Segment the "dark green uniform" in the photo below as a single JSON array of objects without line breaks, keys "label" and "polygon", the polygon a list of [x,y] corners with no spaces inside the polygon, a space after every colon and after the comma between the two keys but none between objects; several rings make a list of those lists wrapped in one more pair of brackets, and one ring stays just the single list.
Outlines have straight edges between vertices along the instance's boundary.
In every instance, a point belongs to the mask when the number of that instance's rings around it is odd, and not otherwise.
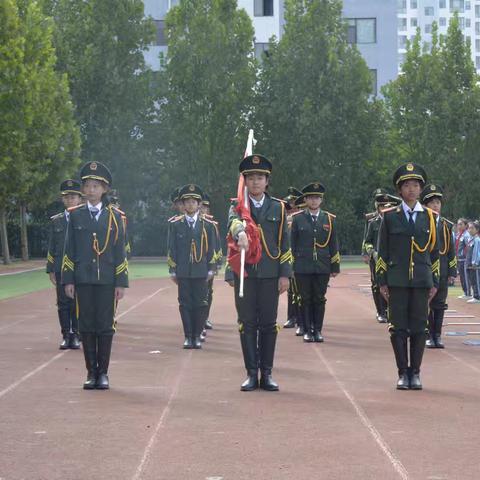
[{"label": "dark green uniform", "polygon": [[[261,369],[263,379],[270,375],[273,367],[275,347],[278,329],[276,323],[279,297],[278,286],[279,277],[291,277],[291,251],[284,202],[265,194],[263,205],[258,210],[250,200],[251,214],[261,233],[262,249],[262,255],[258,264],[252,265],[246,265],[247,276],[244,281],[244,298],[239,298],[239,277],[234,274],[235,288],[235,301],[238,315],[240,335],[245,367],[249,375],[257,377],[257,368]],[[238,239],[238,234],[245,229],[233,205],[229,213],[228,228],[234,239]]]},{"label": "dark green uniform", "polygon": [[185,215],[176,216],[169,224],[168,262],[170,274],[176,276],[178,287],[178,294],[179,308],[185,336],[185,348],[200,348],[200,336],[208,316],[208,284],[207,279],[209,272],[215,272],[217,265],[216,234],[214,222],[199,214],[193,228],[189,224]]},{"label": "dark green uniform", "polygon": [[[120,212],[114,207],[106,203],[107,199],[104,194],[100,210],[88,204],[71,209],[67,232],[65,251],[62,267],[62,284],[67,285],[74,284],[79,318],[79,329],[81,333],[88,376],[84,385],[84,389],[109,389],[108,371],[113,337],[116,328],[114,316],[116,308],[115,287],[128,287],[128,262],[126,257],[124,228]],[[106,166],[98,162],[88,162],[81,170],[82,183],[90,180],[102,182],[108,186],[112,184],[111,175]]]},{"label": "dark green uniform", "polygon": [[314,220],[308,209],[294,215],[292,224],[291,235],[292,254],[294,259],[293,268],[296,281],[302,301],[302,308],[305,333],[304,340],[309,341],[315,339],[320,342],[324,339],[321,335],[325,313],[326,291],[331,273],[340,273],[340,255],[338,245],[334,215],[321,209]]},{"label": "dark green uniform", "polygon": [[67,225],[68,225],[67,218],[68,212],[63,212],[51,217],[49,232],[46,273],[55,273],[56,285],[57,309],[62,335],[65,341],[61,343],[67,347],[79,348],[75,342],[75,338],[78,334],[78,320],[76,314],[75,301],[66,296],[64,288],[62,284],[61,275],[63,255],[65,245]]},{"label": "dark green uniform", "polygon": [[[439,262],[435,216],[431,210],[422,208],[417,201],[414,214],[403,202],[399,207],[384,211],[383,218],[379,232],[378,251],[376,270],[380,286],[389,286],[389,301],[388,310],[389,330],[399,372],[398,389],[422,389],[419,374],[425,345],[428,314],[428,300],[430,289],[434,286],[438,287]],[[421,167],[413,164],[406,164],[398,169],[394,176],[394,185],[400,185],[404,181],[412,179],[424,184],[427,176]],[[410,336],[410,367],[408,361],[407,340]],[[411,212],[406,214],[404,208]]]},{"label": "dark green uniform", "polygon": [[372,294],[377,312],[377,320],[382,323],[387,322],[387,303],[380,293],[377,276],[375,270],[376,261],[378,254],[377,250],[378,240],[378,235],[382,219],[380,214],[369,220],[366,234],[364,242],[364,247],[365,253],[369,258],[369,265],[370,269]]}]

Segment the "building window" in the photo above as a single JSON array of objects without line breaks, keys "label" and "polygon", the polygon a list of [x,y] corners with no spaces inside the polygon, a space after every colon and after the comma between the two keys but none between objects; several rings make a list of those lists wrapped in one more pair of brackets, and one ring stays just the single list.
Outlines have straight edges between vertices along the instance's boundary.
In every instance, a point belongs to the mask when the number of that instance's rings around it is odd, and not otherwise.
[{"label": "building window", "polygon": [[471,20],[470,18],[466,18],[465,21],[465,26],[466,28],[470,28],[471,26]]},{"label": "building window", "polygon": [[254,16],[273,16],[274,14],[273,4],[273,0],[254,0]]},{"label": "building window", "polygon": [[262,61],[263,55],[268,56],[269,54],[269,44],[267,43],[255,43],[254,47],[255,57],[257,60]]},{"label": "building window", "polygon": [[439,0],[439,8],[446,8],[446,0]]},{"label": "building window", "polygon": [[465,18],[463,17],[459,17],[459,25],[462,30],[465,28]]},{"label": "building window", "polygon": [[426,34],[431,34],[432,30],[432,24],[426,24],[424,29]]},{"label": "building window", "polygon": [[397,7],[398,13],[403,14],[401,13],[406,13],[407,7],[407,0],[397,0]]},{"label": "building window", "polygon": [[475,25],[475,31],[476,35],[480,35],[480,22],[476,22]]},{"label": "building window", "polygon": [[372,87],[373,95],[376,96],[377,96],[378,91],[377,80],[377,70],[375,69],[370,69],[370,72],[372,80]]},{"label": "building window", "polygon": [[475,16],[476,18],[480,18],[480,5],[476,5],[475,8]]},{"label": "building window", "polygon": [[410,8],[413,9],[417,9],[418,7],[417,0],[410,0]]},{"label": "building window", "polygon": [[406,49],[407,43],[407,36],[405,35],[401,35],[398,37],[399,43],[399,48],[402,49]]},{"label": "building window", "polygon": [[464,13],[465,7],[465,1],[463,0],[450,0],[450,12],[455,12]]},{"label": "building window", "polygon": [[407,29],[407,18],[398,18],[398,30],[401,31],[406,31]]},{"label": "building window", "polygon": [[444,27],[446,26],[446,18],[444,17],[440,17],[439,20],[439,26]]},{"label": "building window", "polygon": [[471,10],[471,2],[469,1],[465,1],[465,10]]},{"label": "building window", "polygon": [[475,42],[475,49],[476,51],[480,51],[480,39],[476,39]]},{"label": "building window", "polygon": [[347,39],[348,43],[363,44],[376,43],[376,18],[368,18],[360,19],[356,19],[347,19],[348,25]]},{"label": "building window", "polygon": [[480,70],[480,57],[478,56],[476,56],[476,60],[475,63],[477,71],[479,68]]},{"label": "building window", "polygon": [[425,7],[424,12],[425,10],[425,16],[433,16],[434,14],[434,7],[428,6],[430,7]]},{"label": "building window", "polygon": [[156,29],[156,39],[154,45],[159,46],[165,46],[167,45],[167,41],[165,35],[165,21],[163,20],[154,20],[154,22]]},{"label": "building window", "polygon": [[416,27],[418,26],[418,22],[417,18],[411,18],[410,21],[410,26],[412,27]]}]

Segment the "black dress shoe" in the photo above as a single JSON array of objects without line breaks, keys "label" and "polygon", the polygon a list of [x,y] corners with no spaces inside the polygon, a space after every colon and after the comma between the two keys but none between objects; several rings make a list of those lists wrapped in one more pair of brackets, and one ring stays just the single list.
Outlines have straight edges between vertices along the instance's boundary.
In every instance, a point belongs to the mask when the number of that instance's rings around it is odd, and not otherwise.
[{"label": "black dress shoe", "polygon": [[437,348],[436,345],[435,340],[431,337],[430,337],[426,340],[425,344],[426,348],[431,348],[429,349]]},{"label": "black dress shoe", "polygon": [[298,327],[295,332],[296,336],[303,336],[305,332],[303,326],[298,326]]},{"label": "black dress shoe", "polygon": [[87,390],[91,390],[95,389],[97,380],[97,376],[96,372],[88,372],[87,379],[84,383],[83,385],[83,389]]},{"label": "black dress shoe", "polygon": [[322,343],[324,342],[324,338],[319,331],[315,331],[313,337],[314,341],[317,343]]},{"label": "black dress shoe", "polygon": [[258,377],[256,373],[254,374],[248,374],[247,378],[246,379],[242,384],[240,390],[243,391],[252,391],[258,388]]},{"label": "black dress shoe", "polygon": [[310,343],[314,341],[314,338],[311,332],[306,332],[303,336],[303,341],[307,343]]},{"label": "black dress shoe", "polygon": [[271,375],[272,374],[263,374],[261,375],[260,384],[260,388],[267,391],[277,391],[280,389],[279,388],[278,384],[274,381]]},{"label": "black dress shoe", "polygon": [[284,323],[283,328],[295,328],[296,324],[296,319],[294,318],[290,318]]},{"label": "black dress shoe", "polygon": [[443,349],[445,348],[445,346],[441,339],[441,336],[439,335],[438,334],[435,338],[435,344],[436,348]]},{"label": "black dress shoe", "polygon": [[423,387],[421,382],[419,374],[414,374],[411,376],[410,383],[410,389],[415,390],[422,390]]},{"label": "black dress shoe", "polygon": [[60,350],[65,350],[70,348],[70,337],[68,333],[67,335],[65,335],[59,347]]},{"label": "black dress shoe", "polygon": [[377,314],[377,322],[383,324],[383,323],[387,323],[387,318],[383,315],[381,315]]},{"label": "black dress shoe", "polygon": [[205,329],[201,332],[200,337],[201,342],[205,342],[206,341],[207,333],[206,329]]},{"label": "black dress shoe", "polygon": [[191,338],[189,337],[185,337],[184,343],[183,346],[184,349],[192,349],[193,347],[193,343]]},{"label": "black dress shoe", "polygon": [[208,318],[205,324],[205,328],[208,329],[213,329],[213,325],[209,319]]},{"label": "black dress shoe", "polygon": [[95,389],[104,390],[109,389],[109,380],[108,375],[104,373],[100,373],[98,376]]},{"label": "black dress shoe", "polygon": [[199,337],[195,337],[193,340],[193,349],[202,349],[202,345],[201,338]]},{"label": "black dress shoe", "polygon": [[402,373],[404,374],[400,374],[399,377],[396,388],[399,390],[407,390],[410,388],[410,384],[408,374],[406,373]]},{"label": "black dress shoe", "polygon": [[81,345],[77,334],[73,333],[70,336],[69,344],[69,348],[72,349],[79,349]]}]

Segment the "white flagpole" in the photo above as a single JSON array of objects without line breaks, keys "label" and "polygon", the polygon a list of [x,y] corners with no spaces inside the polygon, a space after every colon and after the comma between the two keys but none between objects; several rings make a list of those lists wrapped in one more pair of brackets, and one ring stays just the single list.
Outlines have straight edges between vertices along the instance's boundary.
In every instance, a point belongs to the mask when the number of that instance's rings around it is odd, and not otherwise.
[{"label": "white flagpole", "polygon": [[[244,283],[245,261],[245,255],[246,253],[244,248],[242,248],[241,251],[240,279],[239,293],[239,297],[243,299],[244,293]],[[245,157],[252,155],[253,151],[253,147],[257,141],[254,138],[254,132],[252,128],[249,131],[246,150],[245,153]],[[248,191],[246,185],[244,188],[244,204],[245,208],[248,208]],[[246,226],[245,220],[243,225]]]}]

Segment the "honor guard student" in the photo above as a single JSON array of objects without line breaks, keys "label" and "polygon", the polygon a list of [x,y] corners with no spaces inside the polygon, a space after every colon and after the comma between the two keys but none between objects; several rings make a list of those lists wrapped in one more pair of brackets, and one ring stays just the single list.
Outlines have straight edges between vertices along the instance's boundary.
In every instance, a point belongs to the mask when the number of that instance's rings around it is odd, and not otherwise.
[{"label": "honor guard student", "polygon": [[124,288],[128,286],[128,264],[126,256],[124,227],[121,214],[116,208],[109,204],[107,194],[112,184],[112,177],[107,167],[99,162],[88,162],[81,170],[82,189],[86,199],[86,204],[69,209],[70,219],[68,223],[65,250],[62,267],[62,280],[67,296],[76,300],[79,318],[79,329],[81,334],[87,372],[87,378],[83,389],[109,389],[108,371],[113,337],[117,327],[114,320],[117,302],[124,296]]},{"label": "honor guard student", "polygon": [[180,189],[178,196],[183,205],[184,214],[177,216],[169,220],[168,251],[168,262],[171,279],[178,285],[178,293],[179,309],[184,331],[184,340],[183,349],[201,349],[202,334],[208,317],[208,282],[213,279],[217,268],[216,249],[216,234],[214,222],[206,218],[200,211],[203,193],[199,186],[190,183]]},{"label": "honor guard student", "polygon": [[70,214],[68,209],[78,206],[82,200],[81,187],[80,182],[70,179],[63,181],[60,187],[60,191],[65,210],[51,217],[49,233],[47,260],[47,265],[46,270],[49,275],[51,282],[56,286],[56,295],[58,315],[63,339],[60,345],[60,349],[80,349],[78,322],[75,301],[71,298],[67,297],[61,281],[62,260],[65,246],[66,232]]},{"label": "honor guard student", "polygon": [[390,337],[398,369],[397,390],[422,390],[420,371],[425,345],[428,319],[429,301],[436,293],[439,283],[439,254],[437,240],[437,226],[434,212],[422,206],[418,200],[427,179],[426,171],[420,166],[413,163],[407,163],[396,170],[393,177],[393,182],[402,200],[401,206],[384,211],[379,233],[378,250],[378,258],[376,264],[376,271],[381,292],[388,303],[388,316]]},{"label": "honor guard student", "polygon": [[291,243],[293,259],[293,268],[295,279],[301,299],[304,330],[304,342],[323,342],[322,330],[325,316],[326,293],[330,277],[336,277],[340,271],[340,256],[337,239],[335,215],[320,209],[326,189],[319,181],[305,186],[302,190],[302,196],[307,207],[293,216],[291,232]]},{"label": "honor guard student", "polygon": [[[283,202],[270,196],[266,191],[272,169],[272,163],[264,156],[255,154],[245,157],[238,167],[246,186],[246,198],[238,198],[236,204],[230,207],[228,227],[231,241],[237,250],[244,249],[247,256],[250,248],[262,253],[256,264],[246,264],[246,276],[244,280],[244,296],[240,297],[240,282],[239,271],[234,272],[234,288],[242,351],[247,372],[247,378],[241,386],[241,391],[251,391],[259,387],[268,391],[277,391],[279,387],[272,377],[272,373],[278,328],[276,324],[279,295],[288,290],[291,273],[291,253],[285,207]],[[255,232],[256,246],[247,235],[246,228],[239,213],[245,205],[246,200],[252,227]],[[260,385],[257,377],[260,369]]]}]

